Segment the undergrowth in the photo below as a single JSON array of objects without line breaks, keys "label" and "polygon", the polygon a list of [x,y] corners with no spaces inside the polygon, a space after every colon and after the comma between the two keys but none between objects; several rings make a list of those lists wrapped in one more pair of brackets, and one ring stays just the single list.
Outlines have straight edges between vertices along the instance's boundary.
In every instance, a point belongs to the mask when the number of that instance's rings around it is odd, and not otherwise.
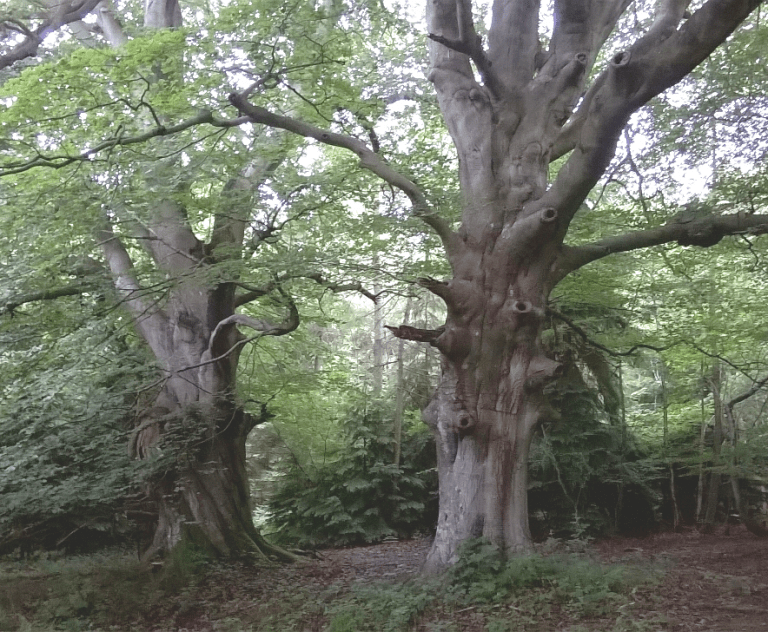
[{"label": "undergrowth", "polygon": [[207,561],[201,553],[190,547],[178,547],[155,572],[136,560],[135,554],[117,550],[84,556],[55,557],[43,556],[34,560],[6,561],[0,566],[0,629],[4,632],[36,632],[42,630],[90,630],[106,628],[129,629],[131,622],[139,624],[168,607],[169,602],[183,603],[185,592],[193,590]]},{"label": "undergrowth", "polygon": [[555,628],[575,632],[648,632],[659,629],[659,622],[635,619],[631,605],[637,591],[660,580],[661,569],[639,561],[607,565],[572,547],[549,544],[532,554],[505,559],[494,546],[482,539],[465,543],[455,564],[444,575],[401,582],[358,584],[351,589],[330,585],[325,591],[309,592],[305,586],[282,582],[253,600],[240,601],[237,609],[227,605],[234,597],[216,576],[231,577],[238,567],[210,565],[194,548],[176,551],[156,574],[123,553],[0,564],[0,631],[35,632],[42,630],[120,630],[177,629],[190,626],[202,615],[215,632],[406,632],[412,630],[431,632],[549,632]]},{"label": "undergrowth", "polygon": [[583,554],[566,550],[546,551],[504,559],[496,547],[483,539],[468,541],[461,549],[457,563],[442,577],[414,580],[403,584],[373,585],[356,588],[350,596],[331,605],[328,632],[397,632],[411,630],[418,621],[424,624],[419,629],[437,630],[484,629],[490,632],[550,631],[552,624],[564,618],[574,621],[589,620],[602,626],[587,629],[620,632],[651,630],[625,616],[624,610],[635,590],[660,580],[661,571],[643,564],[604,564]]}]

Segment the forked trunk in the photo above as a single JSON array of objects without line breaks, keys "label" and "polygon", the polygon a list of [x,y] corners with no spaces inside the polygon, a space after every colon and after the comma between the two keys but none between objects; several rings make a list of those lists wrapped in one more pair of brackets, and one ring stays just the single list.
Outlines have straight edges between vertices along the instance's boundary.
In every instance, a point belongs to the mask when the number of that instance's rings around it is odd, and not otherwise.
[{"label": "forked trunk", "polygon": [[158,507],[158,519],[152,543],[143,557],[149,557],[166,552],[185,540],[223,556],[275,554],[287,558],[295,557],[265,543],[252,524],[245,460],[245,440],[256,421],[237,404],[235,383],[239,354],[245,339],[236,325],[251,327],[264,335],[284,335],[298,327],[299,317],[295,305],[282,293],[276,300],[284,302],[288,313],[284,322],[275,323],[235,313],[235,308],[273,290],[272,286],[237,296],[235,283],[209,283],[206,276],[208,266],[217,264],[215,247],[226,234],[236,245],[242,241],[242,225],[228,216],[215,225],[212,243],[202,244],[190,230],[178,205],[167,200],[160,202],[149,232],[159,237],[150,242],[151,254],[158,266],[177,279],[176,285],[169,290],[162,305],[149,299],[135,278],[130,255],[108,224],[101,232],[101,245],[115,279],[116,287],[133,317],[136,328],[152,352],[162,376],[162,384],[150,406],[139,412],[130,447],[137,458],[162,457],[162,473],[149,482],[147,491]]},{"label": "forked trunk", "polygon": [[[481,533],[508,550],[529,546],[526,489],[528,448],[536,425],[549,414],[543,398],[544,385],[560,368],[541,353],[540,333],[550,291],[567,274],[611,254],[675,241],[682,245],[714,246],[725,234],[764,229],[766,216],[716,215],[694,221],[671,218],[665,225],[576,246],[564,244],[570,223],[610,163],[622,131],[634,112],[696,67],[756,8],[761,0],[709,0],[689,16],[687,2],[661,2],[650,29],[626,49],[611,53],[602,72],[586,87],[601,50],[631,2],[627,0],[600,2],[557,1],[540,16],[540,1],[494,0],[487,44],[475,28],[471,0],[427,0],[426,14],[430,53],[429,80],[435,85],[439,106],[458,155],[462,204],[459,230],[441,215],[421,188],[360,139],[270,111],[249,101],[250,90],[231,94],[228,101],[252,122],[272,126],[356,153],[362,166],[409,196],[416,214],[440,236],[453,272],[450,282],[422,279],[422,284],[443,299],[449,311],[445,327],[437,330],[389,327],[397,337],[434,344],[443,356],[442,382],[424,417],[437,435],[440,464],[441,505],[438,532],[427,566],[430,571],[451,562],[460,541]],[[559,168],[550,173],[551,162],[568,155]],[[538,32],[543,24],[552,24],[552,32]]]}]

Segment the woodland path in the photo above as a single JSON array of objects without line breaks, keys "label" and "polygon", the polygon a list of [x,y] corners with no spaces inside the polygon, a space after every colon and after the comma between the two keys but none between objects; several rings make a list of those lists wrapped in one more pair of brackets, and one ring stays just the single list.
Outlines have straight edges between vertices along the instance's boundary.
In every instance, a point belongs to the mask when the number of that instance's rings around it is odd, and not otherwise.
[{"label": "woodland path", "polygon": [[[633,618],[662,621],[651,629],[666,632],[768,632],[768,539],[758,539],[739,526],[710,535],[693,532],[656,534],[646,538],[614,538],[596,543],[593,547],[604,560],[639,559],[656,562],[667,570],[663,582],[636,594],[632,608]],[[280,632],[320,632],[328,622],[309,595],[346,592],[353,583],[380,580],[403,581],[417,573],[430,542],[424,539],[322,551],[319,559],[259,572],[243,567],[216,570],[197,588],[194,603],[180,609],[154,632],[196,632],[225,630],[220,623],[228,617],[242,621],[263,621],[273,608],[284,608],[286,600],[296,599],[296,628]],[[480,632],[484,627],[462,612],[452,621],[460,632]],[[593,628],[583,620],[578,630],[604,630],[598,624]],[[565,621],[557,630],[570,630]]]}]

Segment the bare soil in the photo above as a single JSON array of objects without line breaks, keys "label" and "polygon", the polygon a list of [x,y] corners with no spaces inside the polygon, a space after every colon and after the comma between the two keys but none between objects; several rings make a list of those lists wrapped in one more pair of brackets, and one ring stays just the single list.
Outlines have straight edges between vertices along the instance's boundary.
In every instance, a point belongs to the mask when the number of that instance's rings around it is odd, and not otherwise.
[{"label": "bare soil", "polygon": [[[758,539],[739,526],[709,536],[693,531],[657,534],[644,538],[614,538],[596,543],[593,548],[598,556],[607,561],[634,559],[662,566],[666,571],[662,583],[637,591],[628,607],[629,619],[646,625],[637,629],[670,632],[768,632],[768,539]],[[280,632],[321,632],[329,623],[322,606],[323,601],[345,593],[356,583],[382,580],[403,581],[416,575],[430,542],[423,539],[323,551],[314,559],[298,564],[263,570],[240,566],[215,569],[187,600],[158,615],[154,632],[193,632],[250,629],[249,621],[257,626],[278,609],[294,608],[296,619]],[[448,629],[465,632],[485,630],[484,622],[469,612],[457,611]],[[582,621],[575,623],[566,618],[545,630],[606,631],[605,623]],[[418,626],[420,630],[437,629],[426,623]]]},{"label": "bare soil", "polygon": [[642,595],[634,612],[649,612],[655,610],[668,620],[667,626],[660,629],[678,632],[768,632],[768,539],[754,536],[738,525],[707,536],[694,531],[658,534],[642,539],[616,538],[597,543],[597,548],[604,559],[619,559],[629,555],[647,558],[666,558],[670,563],[663,583],[651,593]]}]

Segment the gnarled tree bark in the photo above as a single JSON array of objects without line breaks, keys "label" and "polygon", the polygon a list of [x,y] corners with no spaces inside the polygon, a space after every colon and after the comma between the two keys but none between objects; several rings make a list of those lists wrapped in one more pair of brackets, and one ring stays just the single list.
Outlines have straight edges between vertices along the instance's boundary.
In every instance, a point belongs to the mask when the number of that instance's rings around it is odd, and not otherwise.
[{"label": "gnarled tree bark", "polygon": [[[433,344],[442,354],[442,381],[423,415],[437,438],[440,491],[440,511],[436,537],[425,566],[432,572],[454,562],[459,544],[469,537],[483,535],[507,551],[525,550],[531,545],[527,512],[527,475],[529,447],[536,427],[553,412],[547,405],[543,389],[562,369],[543,352],[541,333],[549,294],[558,282],[578,268],[610,254],[671,242],[707,247],[729,234],[767,232],[767,215],[713,215],[690,221],[675,217],[657,229],[625,234],[576,248],[565,244],[570,222],[611,161],[621,132],[631,115],[658,93],[678,82],[710,54],[758,5],[760,0],[709,0],[688,17],[688,0],[662,0],[650,29],[628,48],[615,52],[589,85],[588,81],[600,52],[630,2],[626,0],[555,0],[554,31],[546,49],[541,44],[538,0],[495,0],[486,48],[474,27],[470,0],[427,0],[427,24],[430,41],[430,81],[434,84],[442,113],[458,154],[463,210],[457,232],[437,215],[420,189],[361,141],[265,110],[248,102],[246,93],[230,95],[230,102],[254,122],[280,128],[357,153],[361,165],[405,193],[413,203],[414,212],[439,234],[454,275],[447,282],[426,279],[421,283],[447,304],[445,326],[427,331],[405,326],[389,328],[396,337]],[[565,155],[567,159],[550,179],[550,162]]]}]

